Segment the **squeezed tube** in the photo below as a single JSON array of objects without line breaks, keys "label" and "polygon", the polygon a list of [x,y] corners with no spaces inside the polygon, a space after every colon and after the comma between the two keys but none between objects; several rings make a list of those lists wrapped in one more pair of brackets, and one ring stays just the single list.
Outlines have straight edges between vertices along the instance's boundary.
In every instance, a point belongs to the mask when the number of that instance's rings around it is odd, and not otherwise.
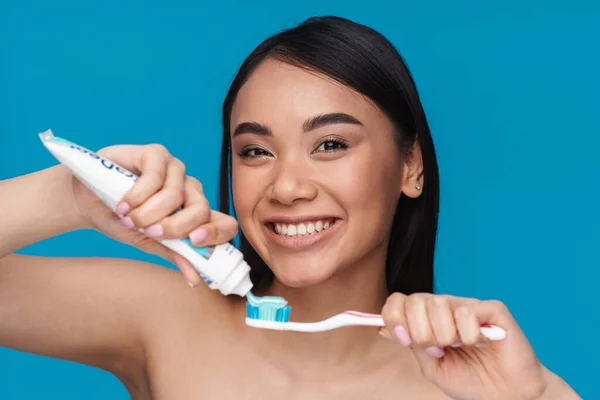
[{"label": "squeezed tube", "polygon": [[[92,192],[97,196],[115,213],[117,204],[138,179],[137,175],[114,162],[103,157],[92,151],[62,138],[54,136],[50,129],[38,135],[49,152],[61,163],[68,168],[75,177]],[[231,244],[227,243],[209,247],[196,247],[187,239],[176,239],[159,240],[163,245],[184,257],[191,263],[209,288],[220,291],[224,295],[236,294],[243,297],[247,295],[253,286],[249,276],[250,268],[244,260],[241,252]]]}]

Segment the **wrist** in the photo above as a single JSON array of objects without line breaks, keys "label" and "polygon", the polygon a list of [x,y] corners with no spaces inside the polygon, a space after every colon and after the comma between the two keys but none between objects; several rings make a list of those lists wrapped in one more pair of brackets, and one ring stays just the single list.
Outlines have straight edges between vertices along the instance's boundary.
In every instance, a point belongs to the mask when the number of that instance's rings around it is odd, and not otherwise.
[{"label": "wrist", "polygon": [[581,400],[581,397],[561,378],[544,367],[544,374],[546,383],[546,387],[543,394],[537,400]]},{"label": "wrist", "polygon": [[87,216],[82,211],[76,199],[73,184],[74,178],[71,172],[67,168],[62,165],[58,165],[47,170],[51,175],[50,179],[54,179],[56,183],[53,187],[48,189],[57,192],[48,195],[53,199],[51,208],[52,212],[56,212],[56,218],[60,220],[58,225],[62,227],[62,231],[57,233],[64,233],[77,230],[93,228]]},{"label": "wrist", "polygon": [[0,210],[2,225],[0,232],[0,258],[39,241],[70,231],[86,228],[86,224],[78,210],[73,197],[72,182],[72,176],[64,169],[58,166],[0,182]]},{"label": "wrist", "polygon": [[65,167],[61,165],[56,166],[48,169],[47,172],[52,175],[49,179],[55,179],[56,184],[51,189],[57,192],[51,195],[53,199],[53,203],[51,209],[56,211],[56,216],[60,221],[59,225],[62,226],[62,233],[84,229],[89,229],[93,228],[89,218],[82,211],[76,199],[73,186],[73,180],[75,179],[70,171]]},{"label": "wrist", "polygon": [[31,234],[37,231],[36,239],[40,240],[68,232],[87,228],[88,224],[79,209],[73,191],[73,177],[69,170],[60,164],[24,177],[18,190],[21,195],[20,206],[23,211],[23,226],[32,228]]}]

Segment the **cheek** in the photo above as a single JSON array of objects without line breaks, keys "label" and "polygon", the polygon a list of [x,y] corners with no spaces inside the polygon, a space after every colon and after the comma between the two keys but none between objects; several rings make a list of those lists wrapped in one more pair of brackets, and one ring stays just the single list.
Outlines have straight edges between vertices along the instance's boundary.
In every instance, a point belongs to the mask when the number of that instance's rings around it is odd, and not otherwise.
[{"label": "cheek", "polygon": [[[348,160],[346,165],[337,169],[337,179],[331,181],[331,187],[338,201],[347,213],[348,227],[346,238],[351,244],[346,243],[343,247],[355,249],[352,253],[356,255],[368,252],[373,248],[383,242],[389,234],[400,194],[401,174],[401,167],[392,162],[383,162],[382,158],[368,157],[362,157],[356,160]],[[350,253],[346,255],[353,257]]]},{"label": "cheek", "polygon": [[389,218],[395,211],[395,206],[400,194],[401,180],[401,168],[396,162],[386,161],[387,157],[367,157],[358,154],[343,161],[344,165],[338,165],[332,169],[329,184],[336,196],[350,215],[348,217],[356,221],[370,219],[371,223],[376,222],[383,218]]},{"label": "cheek", "polygon": [[239,221],[243,228],[252,217],[252,213],[260,197],[261,189],[259,185],[261,180],[261,176],[247,167],[242,165],[237,165],[234,160],[232,167],[232,198],[234,207]]}]

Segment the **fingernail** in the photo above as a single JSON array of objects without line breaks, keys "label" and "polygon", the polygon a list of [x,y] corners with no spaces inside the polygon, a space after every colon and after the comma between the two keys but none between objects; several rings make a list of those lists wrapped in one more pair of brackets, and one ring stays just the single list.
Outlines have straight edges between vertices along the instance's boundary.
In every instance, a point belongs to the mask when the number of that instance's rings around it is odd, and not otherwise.
[{"label": "fingernail", "polygon": [[127,202],[121,202],[116,208],[116,213],[120,215],[124,215],[129,211],[131,207],[130,206]]},{"label": "fingernail", "polygon": [[475,347],[480,348],[485,346],[485,342],[477,342],[475,345]]},{"label": "fingernail", "polygon": [[147,236],[152,238],[156,237],[163,236],[164,232],[163,227],[159,224],[153,224],[144,230],[144,234]]},{"label": "fingernail", "polygon": [[185,280],[186,284],[191,288],[194,288],[195,286],[193,283],[187,280]]},{"label": "fingernail", "polygon": [[378,331],[378,334],[383,337],[387,339],[393,340],[393,338],[392,336],[387,329],[380,328]]},{"label": "fingernail", "polygon": [[451,347],[456,348],[462,347],[463,345],[464,344],[460,341],[459,341],[455,342],[455,343],[451,345]]},{"label": "fingernail", "polygon": [[399,325],[394,328],[394,334],[402,346],[409,346],[411,343],[411,339],[407,331],[403,326]]},{"label": "fingernail", "polygon": [[444,356],[445,352],[440,348],[436,346],[430,346],[432,347],[427,347],[425,350],[426,353],[435,358],[440,358]]},{"label": "fingernail", "polygon": [[192,243],[196,245],[200,244],[206,240],[208,236],[208,233],[206,229],[202,228],[198,228],[189,234],[189,238]]},{"label": "fingernail", "polygon": [[132,228],[135,226],[131,218],[129,217],[125,217],[121,219],[120,222],[124,227],[128,228]]}]

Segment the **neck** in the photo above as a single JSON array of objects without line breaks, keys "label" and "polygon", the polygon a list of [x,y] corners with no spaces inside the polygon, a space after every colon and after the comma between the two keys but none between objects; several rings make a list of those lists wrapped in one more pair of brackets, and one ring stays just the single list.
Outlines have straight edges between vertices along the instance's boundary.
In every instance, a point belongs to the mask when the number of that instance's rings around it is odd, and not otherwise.
[{"label": "neck", "polygon": [[[379,314],[387,297],[385,273],[385,263],[386,251],[385,242],[353,266],[350,266],[324,282],[309,287],[299,288],[288,287],[275,280],[269,289],[260,295],[282,296],[292,308],[290,321],[299,322],[316,322],[348,310]],[[269,354],[277,354],[278,360],[273,361],[288,368],[295,366],[302,366],[290,372],[294,374],[304,374],[316,371],[322,374],[324,367],[335,366],[337,371],[345,365],[349,367],[364,365],[366,355],[382,340],[375,327],[346,327],[319,333],[286,332],[262,330],[253,333],[262,344],[270,348]],[[306,368],[309,364],[319,368]]]},{"label": "neck", "polygon": [[361,265],[354,265],[325,281],[309,287],[297,288],[288,287],[276,280],[265,294],[272,296],[279,296],[285,298],[292,307],[291,320],[298,322],[314,322],[322,320],[344,311],[351,310],[379,314],[386,298],[385,263],[369,263],[361,262]]}]

